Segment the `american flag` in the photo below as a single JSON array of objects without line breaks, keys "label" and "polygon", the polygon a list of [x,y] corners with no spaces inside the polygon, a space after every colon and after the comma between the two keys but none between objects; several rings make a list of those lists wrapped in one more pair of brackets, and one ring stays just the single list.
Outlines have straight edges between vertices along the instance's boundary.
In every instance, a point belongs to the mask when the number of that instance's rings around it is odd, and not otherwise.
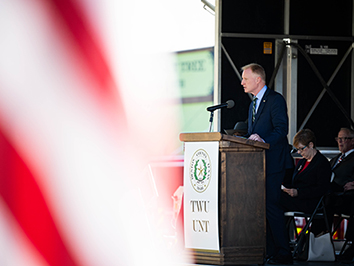
[{"label": "american flag", "polygon": [[[0,265],[18,266],[43,265],[73,266],[84,265],[166,265],[166,257],[173,263],[176,251],[161,252],[153,226],[150,222],[144,188],[149,188],[149,182],[142,173],[151,156],[171,154],[178,144],[178,116],[173,104],[178,95],[175,89],[176,80],[173,74],[173,64],[158,38],[161,10],[156,12],[143,0],[116,1],[112,0],[1,0],[0,5],[0,245]],[[163,8],[166,1],[157,1]]]}]

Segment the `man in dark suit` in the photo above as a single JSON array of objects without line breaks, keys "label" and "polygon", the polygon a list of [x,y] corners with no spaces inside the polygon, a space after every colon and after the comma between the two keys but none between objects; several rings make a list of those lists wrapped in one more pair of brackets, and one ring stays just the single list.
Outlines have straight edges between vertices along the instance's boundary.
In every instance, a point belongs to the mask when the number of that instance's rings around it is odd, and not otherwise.
[{"label": "man in dark suit", "polygon": [[[332,169],[332,181],[331,185],[332,193],[328,198],[327,207],[328,211],[329,223],[332,224],[334,213],[341,214],[346,214],[351,216],[348,225],[345,237],[350,241],[354,242],[354,222],[352,217],[354,214],[354,130],[347,128],[341,128],[336,139],[340,153],[330,161]],[[350,261],[354,258],[354,245],[351,245],[351,247],[347,249],[343,255],[338,258],[339,260]]]},{"label": "man in dark suit", "polygon": [[287,166],[292,167],[291,162],[292,162],[287,138],[288,130],[288,123],[287,108],[285,100],[282,95],[268,88],[265,81],[265,72],[262,66],[255,64],[250,64],[243,67],[242,80],[241,84],[244,88],[244,92],[253,94],[254,99],[251,104],[249,109],[248,126],[248,138],[252,140],[265,142],[270,144],[269,150],[266,150],[266,207],[267,229],[267,254],[270,258],[267,263],[274,264],[292,264],[293,262],[285,228],[284,213],[280,206],[279,202],[281,193],[281,186]]}]

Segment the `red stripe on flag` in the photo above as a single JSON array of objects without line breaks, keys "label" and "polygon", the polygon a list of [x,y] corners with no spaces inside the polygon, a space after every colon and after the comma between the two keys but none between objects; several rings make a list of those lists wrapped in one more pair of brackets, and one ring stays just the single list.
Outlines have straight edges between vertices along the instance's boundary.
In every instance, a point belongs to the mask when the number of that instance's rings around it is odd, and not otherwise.
[{"label": "red stripe on flag", "polygon": [[[108,105],[120,113],[120,120],[125,120],[125,116],[123,110],[122,100],[119,95],[117,85],[107,62],[103,47],[100,39],[93,29],[89,20],[84,11],[76,1],[72,0],[51,0],[53,11],[58,20],[53,22],[61,22],[62,24],[55,23],[56,26],[63,27],[69,34],[69,38],[74,52],[81,60],[80,68],[86,69],[88,74],[85,78],[93,80],[97,85],[93,86],[96,90],[95,92],[99,99],[102,100],[105,107]],[[49,1],[45,1],[47,5]]]},{"label": "red stripe on flag", "polygon": [[78,265],[64,244],[37,183],[29,168],[0,129],[0,194],[26,235],[48,263],[51,265],[65,266]]}]

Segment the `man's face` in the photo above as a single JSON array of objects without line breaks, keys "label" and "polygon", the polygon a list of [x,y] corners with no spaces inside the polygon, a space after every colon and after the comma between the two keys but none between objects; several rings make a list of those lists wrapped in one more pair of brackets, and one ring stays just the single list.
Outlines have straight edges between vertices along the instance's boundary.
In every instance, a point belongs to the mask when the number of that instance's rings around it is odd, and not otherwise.
[{"label": "man's face", "polygon": [[338,146],[338,147],[341,153],[344,153],[354,148],[354,140],[352,137],[350,140],[350,136],[346,131],[342,130],[338,133],[338,140],[337,138]]},{"label": "man's face", "polygon": [[241,84],[244,88],[245,93],[250,93],[254,95],[258,95],[257,94],[261,88],[258,88],[259,82],[260,84],[261,79],[258,75],[254,74],[250,68],[246,69],[245,69],[242,74],[242,79]]}]

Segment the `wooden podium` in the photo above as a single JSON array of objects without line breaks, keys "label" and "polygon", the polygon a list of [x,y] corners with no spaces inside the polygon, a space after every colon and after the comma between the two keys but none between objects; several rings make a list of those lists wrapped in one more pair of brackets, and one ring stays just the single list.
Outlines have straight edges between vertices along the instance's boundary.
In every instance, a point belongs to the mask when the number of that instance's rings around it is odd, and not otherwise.
[{"label": "wooden podium", "polygon": [[196,249],[186,249],[187,256],[192,257],[195,263],[202,264],[228,265],[245,264],[262,264],[266,253],[266,229],[265,206],[265,150],[269,148],[269,144],[254,141],[243,138],[230,136],[215,132],[216,133],[180,133],[180,140],[184,142],[204,142],[215,141],[219,142],[219,167],[218,194],[219,252]]}]

